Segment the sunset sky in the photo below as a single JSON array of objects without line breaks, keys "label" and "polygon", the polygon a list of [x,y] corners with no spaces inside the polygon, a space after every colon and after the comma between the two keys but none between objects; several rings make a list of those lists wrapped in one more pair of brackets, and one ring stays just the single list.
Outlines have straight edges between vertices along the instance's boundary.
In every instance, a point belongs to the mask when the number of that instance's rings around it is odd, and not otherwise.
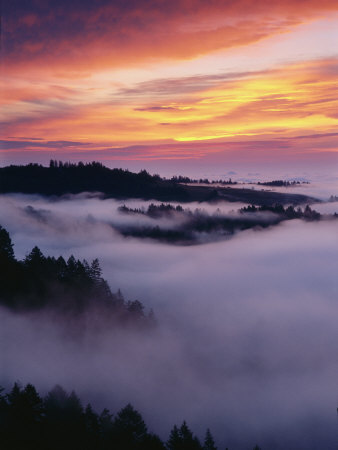
[{"label": "sunset sky", "polygon": [[111,166],[148,169],[152,171],[189,172],[192,168],[222,174],[226,169],[267,167],[330,168],[338,165],[338,0],[210,0],[138,0],[54,0],[3,0],[1,66],[2,72],[0,164],[36,162],[47,163],[50,158],[75,161],[99,160]]}]

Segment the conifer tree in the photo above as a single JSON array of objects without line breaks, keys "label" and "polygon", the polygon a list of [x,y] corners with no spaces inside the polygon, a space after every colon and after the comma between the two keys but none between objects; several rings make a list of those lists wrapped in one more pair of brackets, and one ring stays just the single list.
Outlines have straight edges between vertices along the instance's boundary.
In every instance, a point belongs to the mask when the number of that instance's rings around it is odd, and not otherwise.
[{"label": "conifer tree", "polygon": [[100,266],[99,261],[96,257],[92,262],[91,264],[90,271],[92,281],[96,284],[99,284],[101,280],[102,275],[102,271]]},{"label": "conifer tree", "polygon": [[121,410],[117,415],[113,424],[115,438],[118,444],[118,448],[122,448],[128,450],[134,450],[138,446],[140,446],[145,439],[147,435],[147,428],[140,413],[133,408],[131,404],[129,404]]},{"label": "conifer tree", "polygon": [[31,251],[25,258],[24,263],[28,266],[34,269],[38,267],[44,263],[45,258],[39,247],[35,246]]},{"label": "conifer tree", "polygon": [[207,429],[204,443],[203,450],[217,450],[217,448],[215,445],[215,443],[212,435],[209,429]]},{"label": "conifer tree", "polygon": [[179,450],[180,448],[181,443],[181,439],[178,428],[175,424],[174,426],[170,433],[169,438],[167,442],[167,446],[168,450]]},{"label": "conifer tree", "polygon": [[7,230],[0,225],[0,262],[2,259],[7,260],[14,260],[14,254],[13,245],[9,234]]}]

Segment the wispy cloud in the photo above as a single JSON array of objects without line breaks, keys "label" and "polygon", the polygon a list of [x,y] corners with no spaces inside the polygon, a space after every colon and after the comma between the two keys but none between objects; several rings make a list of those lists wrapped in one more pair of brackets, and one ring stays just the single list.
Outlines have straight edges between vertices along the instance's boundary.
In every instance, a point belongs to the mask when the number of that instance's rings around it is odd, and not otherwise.
[{"label": "wispy cloud", "polygon": [[[10,114],[2,123],[3,130],[9,135],[27,135],[33,128],[37,137],[44,136],[46,141],[96,142],[105,147],[125,147],[132,144],[145,143],[149,144],[173,141],[194,141],[216,139],[229,139],[268,134],[291,137],[300,134],[324,134],[333,133],[338,124],[337,119],[336,76],[338,63],[336,58],[285,65],[264,71],[231,73],[203,76],[160,79],[137,83],[133,87],[112,89],[108,85],[98,98],[95,89],[92,95],[88,93],[85,103],[81,95],[67,97],[62,101],[53,99],[53,90],[49,91],[52,97],[34,102],[15,102],[7,105]],[[154,100],[149,104],[149,97]]]},{"label": "wispy cloud", "polygon": [[190,2],[186,0],[177,0],[165,3],[153,0],[142,3],[142,8],[137,0],[128,2],[101,0],[99,2],[79,1],[68,2],[61,0],[56,4],[50,0],[28,4],[20,0],[5,3],[3,12],[5,23],[3,36],[4,44],[4,57],[7,65],[15,67],[20,66],[46,70],[67,64],[76,70],[85,71],[92,70],[96,67],[110,67],[133,64],[152,59],[188,59],[220,49],[246,45],[275,34],[289,30],[296,25],[320,16],[325,13],[338,10],[336,0],[326,0],[319,3],[311,0],[301,3],[283,0],[275,4],[267,0],[249,1],[250,0],[225,1],[215,0],[207,5],[201,0]]},{"label": "wispy cloud", "polygon": [[29,149],[39,148],[51,150],[61,148],[71,148],[92,145],[91,143],[87,143],[76,141],[44,141],[40,138],[31,139],[29,140],[0,140],[0,149],[4,150]]}]

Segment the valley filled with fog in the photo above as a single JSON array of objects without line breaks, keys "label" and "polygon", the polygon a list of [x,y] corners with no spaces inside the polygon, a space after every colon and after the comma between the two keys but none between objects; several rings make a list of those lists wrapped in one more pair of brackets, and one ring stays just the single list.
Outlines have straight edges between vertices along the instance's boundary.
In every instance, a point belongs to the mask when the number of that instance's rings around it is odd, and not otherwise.
[{"label": "valley filled with fog", "polygon": [[[60,317],[43,312],[15,313],[1,308],[1,360],[0,384],[6,387],[19,379],[23,384],[31,382],[45,393],[58,383],[68,390],[75,389],[82,399],[91,402],[96,409],[108,407],[115,412],[129,402],[142,413],[149,427],[165,439],[174,423],[180,424],[184,419],[199,437],[209,426],[220,448],[245,450],[257,442],[264,449],[336,449],[338,432],[337,416],[338,382],[338,283],[337,278],[338,220],[307,221],[294,219],[267,228],[250,229],[236,233],[227,239],[193,245],[173,245],[155,240],[121,236],[112,226],[127,226],[136,221],[140,226],[153,226],[155,220],[144,215],[132,216],[120,213],[118,207],[145,208],[153,202],[137,200],[119,201],[83,194],[55,199],[34,195],[8,194],[0,196],[0,224],[10,232],[16,257],[21,260],[36,245],[47,255],[91,259],[99,258],[103,274],[114,293],[120,288],[126,298],[141,301],[147,310],[154,309],[157,326],[149,330],[98,327],[95,332],[88,326],[89,316],[80,334],[74,337],[70,328]],[[183,207],[193,210],[200,207],[212,215],[218,207],[224,216],[232,214],[246,204],[221,202],[217,204],[188,204]],[[323,214],[338,213],[338,202],[310,205]],[[182,217],[161,217],[156,222],[170,231]]]}]

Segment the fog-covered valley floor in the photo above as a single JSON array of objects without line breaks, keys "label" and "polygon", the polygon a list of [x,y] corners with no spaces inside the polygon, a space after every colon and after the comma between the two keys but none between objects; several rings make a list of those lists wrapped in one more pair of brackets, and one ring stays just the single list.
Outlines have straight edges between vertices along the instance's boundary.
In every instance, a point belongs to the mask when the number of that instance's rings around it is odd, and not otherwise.
[{"label": "fog-covered valley floor", "polygon": [[[267,229],[243,231],[228,240],[200,245],[179,247],[153,241],[120,237],[109,224],[131,220],[117,212],[120,202],[81,195],[57,201],[48,200],[38,196],[8,195],[0,197],[0,224],[10,232],[17,258],[21,259],[36,245],[47,255],[92,259],[98,257],[107,280],[113,291],[120,288],[127,299],[140,299],[147,309],[154,308],[158,324],[155,329],[143,333],[104,328],[96,333],[84,331],[81,339],[72,339],[65,325],[43,313],[15,314],[1,309],[1,361],[0,384],[8,386],[16,380],[33,383],[45,393],[57,383],[70,390],[74,388],[83,400],[91,401],[96,410],[107,406],[113,413],[129,402],[141,411],[150,428],[166,438],[174,423],[180,424],[184,419],[200,437],[209,426],[220,448],[249,449],[257,442],[264,449],[338,449],[337,403],[338,399],[338,285],[337,277],[338,221],[307,222],[292,220]],[[225,214],[244,205],[224,203],[216,206],[202,206],[211,212],[218,206]],[[338,212],[337,202],[321,207],[323,212]],[[145,206],[147,202],[129,201],[124,203],[130,207]],[[138,217],[139,221],[150,222],[148,217]],[[188,205],[192,210],[200,205]]]}]

